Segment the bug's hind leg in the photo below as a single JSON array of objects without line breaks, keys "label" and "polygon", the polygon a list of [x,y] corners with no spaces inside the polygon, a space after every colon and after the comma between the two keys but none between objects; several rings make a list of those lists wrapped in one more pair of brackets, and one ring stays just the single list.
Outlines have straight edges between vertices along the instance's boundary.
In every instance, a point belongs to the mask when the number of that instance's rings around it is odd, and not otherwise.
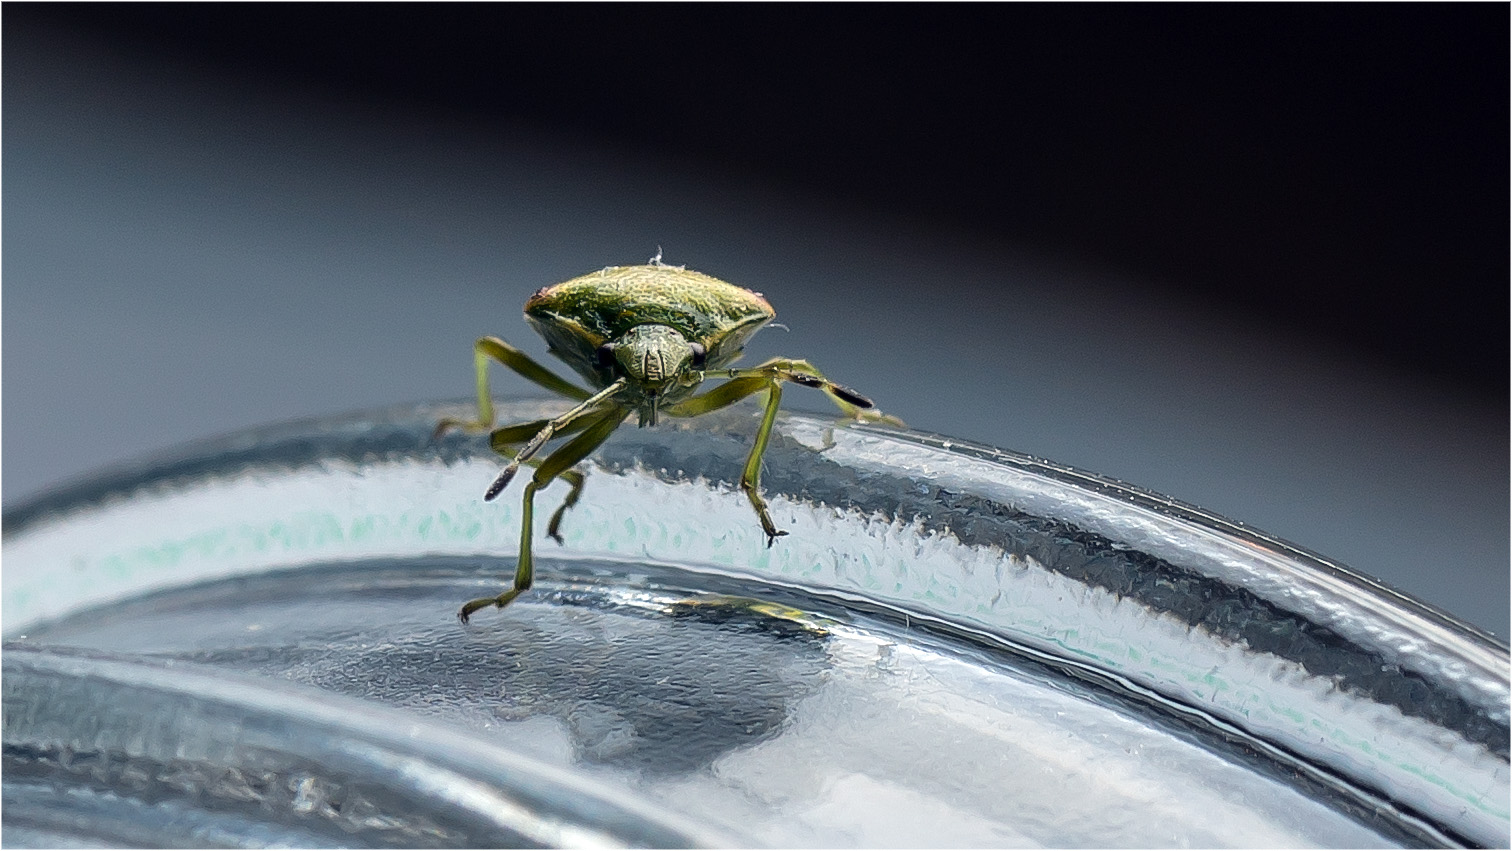
[{"label": "bug's hind leg", "polygon": [[442,419],[433,433],[433,439],[438,438],[452,427],[459,427],[471,432],[482,431],[491,428],[494,420],[494,413],[488,379],[488,365],[490,360],[497,361],[533,383],[562,396],[578,400],[588,399],[591,394],[557,375],[520,350],[496,337],[489,336],[478,339],[474,344],[478,414],[476,420]]}]

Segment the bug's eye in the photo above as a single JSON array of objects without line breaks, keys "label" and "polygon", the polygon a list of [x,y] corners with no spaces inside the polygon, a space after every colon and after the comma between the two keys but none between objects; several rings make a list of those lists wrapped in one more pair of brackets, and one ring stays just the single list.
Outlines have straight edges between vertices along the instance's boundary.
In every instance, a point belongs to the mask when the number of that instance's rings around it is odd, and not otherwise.
[{"label": "bug's eye", "polygon": [[597,348],[595,355],[596,365],[600,368],[607,368],[612,364],[614,359],[613,350],[614,348],[612,344],[606,343]]},{"label": "bug's eye", "polygon": [[691,366],[696,369],[703,369],[706,359],[706,348],[702,344],[694,342],[689,344],[691,355]]}]

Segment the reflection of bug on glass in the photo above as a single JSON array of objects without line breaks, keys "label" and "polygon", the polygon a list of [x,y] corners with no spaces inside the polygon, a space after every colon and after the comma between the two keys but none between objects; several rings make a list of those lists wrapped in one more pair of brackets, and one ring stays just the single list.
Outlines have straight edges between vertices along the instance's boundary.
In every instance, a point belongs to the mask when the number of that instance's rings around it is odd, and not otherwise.
[{"label": "reflection of bug on glass", "polygon": [[[474,611],[490,606],[503,607],[532,585],[532,512],[535,492],[562,476],[572,488],[549,522],[548,534],[560,543],[559,527],[565,510],[575,504],[583,487],[582,474],[570,468],[592,452],[634,411],[641,426],[657,423],[658,416],[693,417],[712,412],[758,392],[768,393],[765,410],[740,480],[770,543],[780,535],[759,492],[760,465],[781,399],[781,382],[788,381],[823,390],[849,416],[881,419],[870,400],[827,379],[806,361],[778,357],[751,368],[728,370],[752,335],[774,318],[774,311],[761,295],[693,271],[661,264],[658,257],[648,265],[608,268],[537,291],[525,304],[525,318],[548,341],[550,352],[568,364],[595,389],[591,392],[573,385],[498,337],[483,337],[475,345],[478,405],[477,420],[443,420],[437,427],[437,436],[454,426],[477,432],[493,429],[494,414],[487,379],[488,361],[494,359],[539,385],[581,403],[557,418],[516,424],[490,431],[491,447],[512,459],[486,492],[485,500],[493,500],[508,484],[523,463],[537,468],[524,493],[519,561],[512,587],[498,596],[469,601],[458,613],[464,623]],[[578,435],[537,462],[533,457],[550,439]],[[726,382],[704,394],[692,395],[705,378],[727,378]]]}]

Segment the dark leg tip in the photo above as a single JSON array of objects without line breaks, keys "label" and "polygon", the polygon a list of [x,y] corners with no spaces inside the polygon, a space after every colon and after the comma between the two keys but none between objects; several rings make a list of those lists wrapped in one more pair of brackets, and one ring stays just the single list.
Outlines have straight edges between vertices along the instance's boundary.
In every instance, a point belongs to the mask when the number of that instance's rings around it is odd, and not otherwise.
[{"label": "dark leg tip", "polygon": [[484,498],[485,501],[491,501],[499,495],[511,481],[518,469],[518,465],[512,465],[506,468],[500,475],[491,485],[485,493]]},{"label": "dark leg tip", "polygon": [[833,385],[832,390],[836,395],[845,401],[857,407],[864,409],[870,409],[874,407],[874,403],[866,397],[859,394],[854,391],[839,385]]}]

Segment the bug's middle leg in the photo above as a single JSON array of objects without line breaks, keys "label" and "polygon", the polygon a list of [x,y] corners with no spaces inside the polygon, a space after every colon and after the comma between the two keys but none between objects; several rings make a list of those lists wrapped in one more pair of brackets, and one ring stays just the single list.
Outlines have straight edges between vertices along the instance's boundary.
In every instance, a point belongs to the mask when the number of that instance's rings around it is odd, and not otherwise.
[{"label": "bug's middle leg", "polygon": [[[537,420],[497,429],[490,436],[491,447],[506,458],[515,459],[520,452],[514,446],[526,442],[548,424],[549,420]],[[564,542],[559,530],[566,511],[577,503],[585,485],[585,477],[577,469],[568,469],[559,476],[570,484],[570,490],[562,503],[553,514],[548,526],[548,535],[560,544]],[[573,421],[556,432],[556,437],[562,437],[582,431],[591,423],[592,418],[584,417]],[[543,462],[534,458],[524,462],[527,466],[538,467]]]}]

